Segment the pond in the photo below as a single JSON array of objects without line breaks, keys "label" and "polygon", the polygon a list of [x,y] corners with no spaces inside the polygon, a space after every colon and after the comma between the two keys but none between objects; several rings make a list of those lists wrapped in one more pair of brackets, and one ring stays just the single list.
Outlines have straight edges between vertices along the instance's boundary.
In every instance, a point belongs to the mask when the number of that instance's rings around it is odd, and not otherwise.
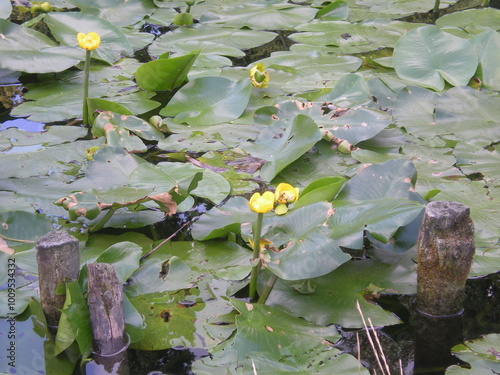
[{"label": "pond", "polygon": [[[494,1],[351,0],[291,2],[262,0],[252,2],[209,0],[55,0],[50,3],[0,2],[0,223],[0,337],[0,373],[17,374],[261,374],[492,374],[500,372],[500,205],[499,201],[500,85],[500,11]],[[416,309],[419,231],[426,208],[439,201],[459,202],[469,208],[474,230],[475,252],[465,285],[463,311],[433,318]],[[114,271],[101,296],[119,296],[120,302],[96,310],[108,314],[118,306],[122,329],[116,357],[102,351],[96,331],[93,267],[97,264],[111,265]],[[41,250],[53,232],[70,236],[67,249],[42,268]],[[48,304],[44,275],[60,275]]]}]

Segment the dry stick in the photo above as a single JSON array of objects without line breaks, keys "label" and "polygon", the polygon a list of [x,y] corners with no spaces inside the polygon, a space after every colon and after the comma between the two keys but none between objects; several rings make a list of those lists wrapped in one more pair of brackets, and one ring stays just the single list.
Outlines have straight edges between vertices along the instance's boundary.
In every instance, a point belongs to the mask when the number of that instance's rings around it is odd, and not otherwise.
[{"label": "dry stick", "polygon": [[372,323],[371,318],[368,318],[368,320],[370,324],[370,326],[375,333],[375,338],[378,345],[378,347],[384,363],[386,367],[388,374],[390,374],[390,369],[387,362],[382,346],[378,337],[378,335]]},{"label": "dry stick", "polygon": [[140,260],[141,262],[147,258],[147,257],[153,253],[159,248],[174,237],[180,231],[186,226],[192,222],[189,221],[185,223],[179,228],[171,235],[154,248],[140,258]]},{"label": "dry stick", "polygon": [[399,359],[400,375],[404,375],[403,368],[402,360],[400,357]]},{"label": "dry stick", "polygon": [[385,372],[383,367],[376,349],[372,339],[371,337],[370,330],[369,330],[363,315],[361,308],[359,304],[359,301],[357,301],[357,307],[358,311],[360,314],[365,328],[367,332],[367,337],[369,341],[373,351],[378,364],[380,369],[381,369],[383,375],[385,375]]}]

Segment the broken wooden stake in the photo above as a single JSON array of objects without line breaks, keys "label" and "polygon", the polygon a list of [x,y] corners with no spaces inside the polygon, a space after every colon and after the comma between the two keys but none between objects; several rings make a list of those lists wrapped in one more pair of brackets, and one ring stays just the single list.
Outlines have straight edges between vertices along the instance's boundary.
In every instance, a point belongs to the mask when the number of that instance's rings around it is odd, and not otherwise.
[{"label": "broken wooden stake", "polygon": [[42,237],[36,244],[36,253],[38,265],[38,273],[40,293],[40,301],[49,329],[53,331],[57,328],[61,313],[59,309],[62,309],[65,301],[65,297],[64,290],[57,290],[58,285],[63,285],[64,283],[77,280],[80,267],[80,262],[79,243],[77,239],[63,231],[51,232]]},{"label": "broken wooden stake", "polygon": [[429,315],[442,317],[460,314],[463,310],[463,303],[465,296],[465,283],[472,264],[472,259],[475,251],[473,222],[470,217],[470,209],[459,202],[435,201],[428,204],[425,211],[417,242],[418,248],[417,289],[417,309],[421,312]]},{"label": "broken wooden stake", "polygon": [[122,286],[116,274],[114,266],[110,264],[101,263],[87,264],[88,290],[88,303],[94,343],[94,359],[97,364],[103,366],[106,371],[123,375],[128,373],[127,353],[128,341],[128,337],[125,332]]}]

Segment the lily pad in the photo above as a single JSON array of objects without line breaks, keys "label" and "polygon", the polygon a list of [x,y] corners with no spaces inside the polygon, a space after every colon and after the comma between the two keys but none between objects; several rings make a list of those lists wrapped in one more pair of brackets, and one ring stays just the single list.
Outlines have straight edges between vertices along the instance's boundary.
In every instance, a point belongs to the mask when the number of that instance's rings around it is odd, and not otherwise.
[{"label": "lily pad", "polygon": [[458,345],[452,348],[452,352],[463,361],[468,363],[468,367],[461,367],[457,365],[449,367],[446,371],[446,375],[475,375],[494,374],[500,372],[500,348],[498,344],[500,341],[500,334],[489,334],[477,340],[471,340],[467,341],[463,344]]},{"label": "lily pad", "polygon": [[78,47],[76,36],[79,33],[97,32],[101,39],[101,45],[92,53],[97,57],[111,64],[118,60],[124,54],[128,56],[133,54],[132,47],[125,36],[118,27],[101,18],[79,12],[54,12],[47,15],[44,19],[56,39],[66,46],[73,46],[79,49],[81,54],[81,60],[84,60],[85,52]]},{"label": "lily pad", "polygon": [[377,260],[370,260],[352,261],[345,263],[335,270],[327,275],[309,280],[311,284],[315,288],[315,292],[308,294],[299,293],[293,286],[297,282],[280,280],[277,281],[267,301],[270,306],[278,307],[294,316],[301,317],[316,324],[336,324],[348,328],[358,328],[363,327],[362,320],[356,307],[358,301],[364,314],[371,318],[375,326],[398,324],[399,319],[391,313],[382,309],[373,298],[364,297],[371,293],[366,289],[372,284],[384,289],[388,293],[411,294],[416,292],[416,264],[412,262],[409,255],[405,254],[401,257],[393,257],[391,262],[383,263]]},{"label": "lily pad", "polygon": [[[0,18],[0,34],[4,35],[4,38],[0,38],[0,50],[1,54],[0,63],[0,68],[31,73],[46,73],[63,71],[77,64],[84,56],[80,50],[59,46],[51,39],[42,33],[22,26],[20,26]],[[76,33],[75,35],[75,44],[76,42]]]},{"label": "lily pad", "polygon": [[251,85],[248,79],[235,82],[225,78],[217,77],[207,77],[196,79],[183,86],[174,96],[166,107],[160,111],[160,114],[166,116],[175,116],[174,121],[178,123],[185,122],[192,125],[209,125],[218,124],[236,119],[242,114],[246,107],[250,98],[251,90]]},{"label": "lily pad", "polygon": [[310,117],[300,114],[292,119],[279,120],[268,128],[263,130],[256,139],[254,143],[246,143],[239,146],[245,151],[256,157],[266,160],[268,162],[261,168],[261,175],[263,179],[270,181],[282,170],[310,149],[315,143],[321,139],[320,131],[314,121]]},{"label": "lily pad", "polygon": [[479,57],[480,66],[479,67],[481,81],[484,88],[497,91],[500,90],[500,67],[496,64],[493,63],[495,54],[497,56],[500,52],[500,35],[496,32],[491,30],[480,33],[470,40],[471,44],[474,45]]},{"label": "lily pad", "polygon": [[457,37],[442,31],[435,26],[429,25],[412,30],[405,34],[398,42],[394,48],[393,60],[395,69],[399,77],[413,84],[433,89],[441,92],[445,86],[445,81],[454,86],[466,86],[476,71],[478,64],[477,55],[468,40]]},{"label": "lily pad", "polygon": [[314,204],[289,211],[286,215],[266,218],[262,229],[262,237],[270,241],[272,247],[265,258],[265,266],[282,279],[289,280],[301,280],[320,276],[330,272],[349,260],[350,256],[344,253],[338,246],[337,242],[328,237],[329,232],[325,226],[326,221],[332,212],[330,204],[322,201]]},{"label": "lily pad", "polygon": [[175,57],[166,59],[162,58],[148,62],[142,65],[137,69],[136,76],[137,84],[143,89],[152,91],[171,90],[180,86],[187,81],[187,75],[200,52],[195,52],[183,56]]}]

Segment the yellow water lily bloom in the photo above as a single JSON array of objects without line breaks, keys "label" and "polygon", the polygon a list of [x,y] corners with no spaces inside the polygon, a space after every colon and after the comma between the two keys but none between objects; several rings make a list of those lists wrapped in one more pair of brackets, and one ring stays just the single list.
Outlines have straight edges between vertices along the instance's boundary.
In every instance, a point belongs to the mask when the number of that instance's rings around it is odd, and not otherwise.
[{"label": "yellow water lily bloom", "polygon": [[[272,244],[272,241],[269,240],[264,238],[261,238],[260,243],[260,249],[264,248],[264,247]],[[248,241],[252,250],[254,247],[254,243],[252,239],[249,239]]]},{"label": "yellow water lily bloom", "polygon": [[248,204],[251,210],[257,213],[266,213],[270,211],[274,208],[274,195],[271,191],[267,191],[262,194],[258,193],[254,193],[247,204]]},{"label": "yellow water lily bloom", "polygon": [[93,32],[89,32],[88,34],[80,33],[77,34],[77,40],[80,47],[86,50],[93,50],[99,47],[100,43],[100,37],[97,33]]},{"label": "yellow water lily bloom", "polygon": [[265,69],[263,64],[259,63],[254,66],[254,67],[250,69],[250,79],[253,86],[259,88],[264,88],[268,87],[269,79],[269,74]]},{"label": "yellow water lily bloom", "polygon": [[288,204],[296,202],[299,196],[299,188],[297,187],[294,188],[292,185],[285,183],[280,183],[277,187],[275,191],[275,201],[279,204]]}]

